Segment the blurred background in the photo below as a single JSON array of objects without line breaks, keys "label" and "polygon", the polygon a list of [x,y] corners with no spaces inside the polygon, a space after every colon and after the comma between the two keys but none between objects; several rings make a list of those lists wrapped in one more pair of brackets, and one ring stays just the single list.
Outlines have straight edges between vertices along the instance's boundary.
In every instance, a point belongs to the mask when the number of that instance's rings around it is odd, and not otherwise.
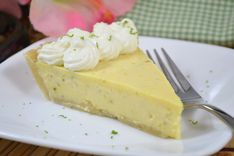
[{"label": "blurred background", "polygon": [[47,36],[57,37],[66,33],[68,29],[75,27],[89,31],[91,31],[94,24],[98,22],[104,22],[109,23],[122,18],[129,18],[134,21],[138,29],[139,35],[184,40],[211,44],[233,48],[234,46],[234,0],[0,0],[0,62],[1,62],[14,53],[30,44]]},{"label": "blurred background", "polygon": [[22,11],[22,18],[19,19],[14,16],[11,15],[0,11],[0,62],[4,61],[7,58],[12,55],[16,52],[22,49],[32,43],[41,39],[45,37],[43,34],[33,29],[33,27],[29,20],[28,15],[29,17],[29,5],[24,5],[26,6],[20,6],[20,7]]}]

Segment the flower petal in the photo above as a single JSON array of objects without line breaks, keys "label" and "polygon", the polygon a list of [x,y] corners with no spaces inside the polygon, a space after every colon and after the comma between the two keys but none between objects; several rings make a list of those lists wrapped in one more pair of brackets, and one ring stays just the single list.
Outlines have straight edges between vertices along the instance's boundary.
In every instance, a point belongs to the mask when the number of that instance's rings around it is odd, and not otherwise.
[{"label": "flower petal", "polygon": [[127,12],[132,9],[136,1],[137,0],[103,0],[104,5],[110,10],[111,10],[111,11],[115,16],[119,16],[123,15]]},{"label": "flower petal", "polygon": [[98,22],[102,22],[111,23],[116,19],[116,15],[121,15],[133,7],[135,0],[32,0],[30,8],[30,20],[33,25],[35,29],[49,36],[58,36],[63,34],[67,32],[67,30],[71,28],[78,27],[85,30],[90,31],[92,30],[94,24]]},{"label": "flower petal", "polygon": [[31,0],[18,0],[18,1],[21,5],[25,5],[29,3],[30,3]]}]

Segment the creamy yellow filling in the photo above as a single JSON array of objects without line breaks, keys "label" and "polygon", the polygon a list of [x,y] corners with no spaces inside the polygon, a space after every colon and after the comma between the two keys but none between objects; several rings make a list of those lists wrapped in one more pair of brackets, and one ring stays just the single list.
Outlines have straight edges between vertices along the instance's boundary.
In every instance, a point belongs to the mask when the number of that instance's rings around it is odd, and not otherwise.
[{"label": "creamy yellow filling", "polygon": [[[70,106],[89,112],[97,114],[104,115],[115,118],[146,131],[161,136],[165,137],[180,138],[180,126],[181,114],[183,107],[179,99],[174,92],[162,73],[142,52],[139,51],[132,54],[124,55],[121,56],[117,59],[110,61],[106,61],[100,62],[96,68],[90,71],[78,72],[72,72],[62,67],[53,66],[34,60],[35,71],[37,70],[37,76],[41,76],[40,83],[44,85],[49,98],[55,102]],[[32,60],[29,56],[27,60]]]}]

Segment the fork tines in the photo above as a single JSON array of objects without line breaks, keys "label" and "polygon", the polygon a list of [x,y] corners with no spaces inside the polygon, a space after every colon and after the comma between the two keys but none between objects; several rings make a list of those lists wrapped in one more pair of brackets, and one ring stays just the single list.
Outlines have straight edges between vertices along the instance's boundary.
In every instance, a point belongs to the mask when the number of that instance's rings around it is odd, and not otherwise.
[{"label": "fork tines", "polygon": [[[164,74],[172,86],[177,95],[180,97],[183,102],[189,102],[198,101],[202,101],[202,97],[197,93],[185,77],[167,53],[165,49],[161,48],[161,50],[169,66],[167,67],[161,58],[158,52],[154,48],[154,54],[155,54],[159,64]],[[147,50],[146,52],[148,56],[155,64],[156,61],[152,58],[154,58],[151,53]],[[169,70],[171,70],[174,76],[174,78],[173,77]],[[175,77],[176,81],[174,80]],[[178,83],[175,82],[177,81]]]}]

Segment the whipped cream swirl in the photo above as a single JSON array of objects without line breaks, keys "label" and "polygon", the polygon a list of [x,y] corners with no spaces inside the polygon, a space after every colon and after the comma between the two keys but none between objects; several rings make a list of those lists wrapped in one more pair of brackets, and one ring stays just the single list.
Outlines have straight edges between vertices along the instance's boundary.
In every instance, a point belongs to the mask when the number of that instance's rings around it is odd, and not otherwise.
[{"label": "whipped cream swirl", "polygon": [[62,65],[66,68],[73,71],[87,70],[92,69],[98,64],[99,60],[111,60],[117,58],[120,54],[133,53],[138,47],[138,36],[136,27],[134,23],[129,19],[124,19],[119,22],[115,22],[110,25],[101,22],[94,25],[94,28],[92,33],[75,28],[68,30],[67,34],[57,39],[57,41],[45,44],[38,50],[38,60],[50,64],[58,65]]},{"label": "whipped cream swirl", "polygon": [[96,35],[91,40],[95,43],[100,51],[100,59],[103,60],[110,60],[118,57],[122,48],[121,42],[117,39],[116,38],[113,34],[114,33],[110,26],[104,23],[98,23],[96,24],[95,24],[93,32]]},{"label": "whipped cream swirl", "polygon": [[[79,48],[73,47],[68,48],[64,54],[63,60],[64,62],[64,67],[73,71],[77,71],[93,69],[98,63],[99,61],[99,53],[98,49],[91,43],[88,43],[88,44],[82,47],[77,47]],[[85,41],[88,42],[90,41]]]},{"label": "whipped cream swirl", "polygon": [[39,55],[38,53],[38,60],[39,60],[48,64],[61,65],[63,65],[63,57],[64,53],[67,48],[68,45],[66,43],[60,42],[49,42],[51,43],[44,44],[38,51]]},{"label": "whipped cream swirl", "polygon": [[82,37],[86,38],[91,34],[89,32],[76,28],[72,28],[74,29],[70,29],[67,33],[66,36],[71,37],[75,36],[73,37],[75,38],[82,38]]},{"label": "whipped cream swirl", "polygon": [[116,22],[111,24],[110,26],[112,29],[114,33],[113,34],[121,43],[122,47],[121,54],[131,53],[135,51],[138,47],[138,37],[136,28],[134,24],[131,20],[127,19],[125,19],[120,22]]}]

